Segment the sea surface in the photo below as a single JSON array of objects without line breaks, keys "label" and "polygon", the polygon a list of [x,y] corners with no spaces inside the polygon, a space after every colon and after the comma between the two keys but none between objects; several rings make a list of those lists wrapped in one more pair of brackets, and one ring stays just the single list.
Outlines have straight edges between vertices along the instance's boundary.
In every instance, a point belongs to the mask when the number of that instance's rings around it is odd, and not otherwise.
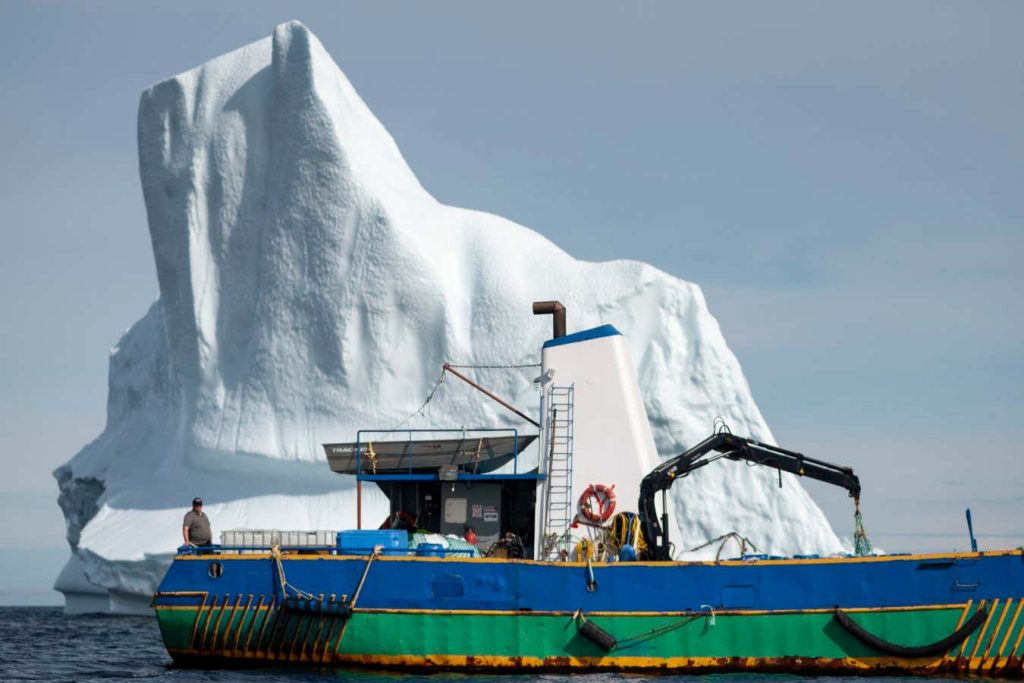
[{"label": "sea surface", "polygon": [[[195,681],[272,683],[290,681],[357,681],[369,683],[407,683],[457,680],[463,683],[522,683],[526,681],[542,681],[546,683],[568,683],[569,675],[482,676],[441,674],[422,676],[354,670],[298,667],[233,670],[201,670],[175,668],[163,647],[155,618],[116,616],[65,616],[59,607],[0,607],[0,681],[72,681],[79,683],[94,681]],[[772,683],[794,679],[808,681],[812,678],[762,675],[671,676],[652,677],[612,674],[571,675],[571,683],[637,683],[648,680],[660,683],[739,681]],[[921,679],[877,678],[878,683],[920,683]],[[852,679],[822,678],[812,679],[821,682],[847,683]]]}]

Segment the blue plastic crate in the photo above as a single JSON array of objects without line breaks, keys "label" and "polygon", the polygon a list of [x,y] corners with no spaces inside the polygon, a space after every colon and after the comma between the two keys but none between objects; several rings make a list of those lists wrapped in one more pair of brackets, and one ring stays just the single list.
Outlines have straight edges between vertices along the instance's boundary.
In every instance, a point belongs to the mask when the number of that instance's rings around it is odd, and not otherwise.
[{"label": "blue plastic crate", "polygon": [[408,532],[399,530],[348,530],[337,532],[337,546],[340,554],[369,555],[376,546],[382,546],[384,554],[391,555],[408,552]]},{"label": "blue plastic crate", "polygon": [[431,543],[420,543],[415,550],[416,557],[445,557],[445,549],[443,545]]}]

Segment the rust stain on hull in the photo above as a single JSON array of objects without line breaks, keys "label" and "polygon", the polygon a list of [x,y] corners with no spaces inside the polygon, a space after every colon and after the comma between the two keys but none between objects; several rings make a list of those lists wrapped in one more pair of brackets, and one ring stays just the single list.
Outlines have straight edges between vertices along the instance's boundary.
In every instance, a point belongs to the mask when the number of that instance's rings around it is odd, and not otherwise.
[{"label": "rust stain on hull", "polygon": [[[333,654],[327,663],[348,667],[414,672],[459,671],[465,673],[567,673],[600,672],[663,674],[756,673],[791,673],[805,675],[912,675],[916,676],[963,675],[968,673],[966,663],[945,657],[916,660],[902,660],[895,658],[853,658],[837,659],[784,656],[759,658],[733,657],[656,659],[623,657],[579,657],[555,656],[542,658],[518,656],[452,655],[407,656],[399,655],[349,655]],[[252,654],[211,656],[185,652],[171,652],[177,666],[192,668],[238,667],[259,666],[266,657],[257,657]],[[969,672],[975,675],[1022,679],[1022,657],[1013,657],[991,670]],[[294,663],[325,663],[322,659],[303,658],[290,660]]]}]

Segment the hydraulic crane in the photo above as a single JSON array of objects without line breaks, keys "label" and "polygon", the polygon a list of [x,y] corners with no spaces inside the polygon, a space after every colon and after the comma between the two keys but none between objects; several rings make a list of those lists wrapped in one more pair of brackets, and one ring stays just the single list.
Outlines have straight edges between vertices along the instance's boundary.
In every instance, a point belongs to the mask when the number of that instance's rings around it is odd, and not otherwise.
[{"label": "hydraulic crane", "polygon": [[[642,533],[647,545],[647,560],[671,561],[671,550],[668,534],[667,490],[678,480],[718,459],[742,460],[750,463],[772,467],[785,472],[807,477],[845,488],[855,500],[859,501],[861,488],[859,480],[851,468],[836,465],[775,446],[744,437],[736,436],[726,431],[719,431],[685,452],[664,462],[648,474],[641,482],[638,507]],[[660,523],[655,503],[655,494],[662,492],[662,511]]]}]

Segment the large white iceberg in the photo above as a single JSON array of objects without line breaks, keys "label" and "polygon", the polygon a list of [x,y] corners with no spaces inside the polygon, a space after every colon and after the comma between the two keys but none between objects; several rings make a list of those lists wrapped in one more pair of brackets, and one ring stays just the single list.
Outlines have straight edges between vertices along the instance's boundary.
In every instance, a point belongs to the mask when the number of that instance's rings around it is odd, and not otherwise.
[{"label": "large white iceberg", "polygon": [[[192,496],[202,495],[215,528],[353,528],[354,482],[327,470],[320,443],[353,438],[357,428],[394,426],[409,416],[433,389],[443,361],[484,364],[536,363],[550,324],[530,314],[533,300],[560,299],[569,309],[569,331],[611,322],[625,333],[633,353],[660,454],[674,454],[706,436],[718,415],[737,433],[772,440],[739,366],[697,286],[635,261],[591,263],[575,260],[538,233],[495,215],[440,204],[421,186],[392,139],[315,37],[301,23],[279,25],[272,35],[149,88],[141,97],[138,125],[140,170],[161,295],[111,352],[107,425],[102,434],[56,471],[72,555],[57,583],[69,611],[143,611],[180,538],[181,519]],[[821,511],[794,479],[780,490],[774,471],[728,463],[702,470],[674,491],[680,549],[736,529],[768,553],[835,552],[843,548]],[[516,418],[459,383],[446,382],[413,426],[523,425]],[[477,376],[499,393],[536,412],[535,368],[479,371]],[[375,521],[384,516],[385,500],[374,488],[364,499],[364,516]]]}]

